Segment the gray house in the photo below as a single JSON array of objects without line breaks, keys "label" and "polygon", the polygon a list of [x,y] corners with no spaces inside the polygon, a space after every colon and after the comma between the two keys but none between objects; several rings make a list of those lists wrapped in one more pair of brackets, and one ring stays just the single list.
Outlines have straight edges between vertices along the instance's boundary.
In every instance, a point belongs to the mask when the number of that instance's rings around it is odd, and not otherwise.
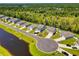
[{"label": "gray house", "polygon": [[17,20],[10,18],[9,22],[10,22],[14,24],[20,21],[19,19]]},{"label": "gray house", "polygon": [[26,27],[27,27],[31,24],[25,23],[23,24],[20,25],[20,26],[25,28]]},{"label": "gray house", "polygon": [[56,32],[56,28],[54,27],[48,27],[47,30],[48,32],[52,32],[54,35]]},{"label": "gray house", "polygon": [[30,31],[31,30],[35,28],[35,26],[33,25],[31,25],[27,27]]},{"label": "gray house", "polygon": [[61,33],[61,37],[62,36],[66,39],[74,37],[74,34],[68,31],[65,31]]},{"label": "gray house", "polygon": [[15,24],[18,26],[19,26],[23,24],[26,24],[24,23],[26,22],[20,21]]},{"label": "gray house", "polygon": [[4,15],[0,15],[0,18],[6,17]]},{"label": "gray house", "polygon": [[6,16],[2,18],[4,21],[9,21],[10,19],[10,18]]},{"label": "gray house", "polygon": [[46,26],[41,24],[40,23],[35,31],[35,34],[41,32],[46,29]]}]

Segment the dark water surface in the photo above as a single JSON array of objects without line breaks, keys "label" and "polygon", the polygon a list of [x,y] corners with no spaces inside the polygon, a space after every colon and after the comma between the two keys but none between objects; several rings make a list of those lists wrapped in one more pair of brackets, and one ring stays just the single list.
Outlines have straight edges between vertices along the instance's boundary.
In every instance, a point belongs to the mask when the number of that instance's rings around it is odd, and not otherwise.
[{"label": "dark water surface", "polygon": [[27,43],[22,40],[21,40],[15,36],[7,32],[2,29],[0,29],[0,45],[1,45],[9,51],[12,55],[17,56],[31,56],[30,52],[29,51],[28,43]]}]

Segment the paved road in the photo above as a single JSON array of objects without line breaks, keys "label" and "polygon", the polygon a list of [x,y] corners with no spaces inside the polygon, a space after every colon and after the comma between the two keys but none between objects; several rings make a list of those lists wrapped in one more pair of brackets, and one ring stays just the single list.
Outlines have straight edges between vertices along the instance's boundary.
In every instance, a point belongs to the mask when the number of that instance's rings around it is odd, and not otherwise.
[{"label": "paved road", "polygon": [[27,36],[32,37],[37,40],[39,40],[41,39],[37,36],[33,34],[31,34],[27,32],[21,30],[8,24],[4,23],[0,21],[0,25],[1,24],[10,28],[13,29],[18,32],[22,33]]}]

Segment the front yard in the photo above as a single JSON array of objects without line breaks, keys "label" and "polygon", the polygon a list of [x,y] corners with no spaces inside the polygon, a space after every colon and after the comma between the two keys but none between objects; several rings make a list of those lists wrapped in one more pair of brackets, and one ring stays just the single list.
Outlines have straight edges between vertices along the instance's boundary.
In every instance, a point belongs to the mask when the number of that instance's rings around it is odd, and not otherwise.
[{"label": "front yard", "polygon": [[72,38],[71,38],[64,40],[59,42],[59,43],[64,44],[74,45],[76,41],[76,39]]}]

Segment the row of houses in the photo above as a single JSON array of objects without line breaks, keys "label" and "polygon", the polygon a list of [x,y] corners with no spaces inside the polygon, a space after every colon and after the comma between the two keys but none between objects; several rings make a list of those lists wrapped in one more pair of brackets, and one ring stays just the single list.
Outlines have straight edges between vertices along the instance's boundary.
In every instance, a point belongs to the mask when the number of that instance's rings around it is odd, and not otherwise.
[{"label": "row of houses", "polygon": [[[2,18],[2,20],[7,21],[11,23],[16,24],[16,26],[20,26],[26,28],[26,27],[31,30],[34,29],[35,26],[32,24],[32,25],[26,22],[21,21],[21,19],[15,18],[15,19],[11,17],[3,16],[5,15],[0,15],[0,18]],[[74,37],[74,34],[68,31],[65,31],[61,32],[60,36],[62,36],[66,39]],[[46,26],[41,24],[38,24],[36,29],[34,33],[35,34],[36,34],[45,30],[46,28]],[[53,34],[53,36],[56,32],[56,28],[54,27],[49,27],[47,28],[48,32],[52,32]]]},{"label": "row of houses", "polygon": [[[26,27],[31,30],[34,29],[35,26],[32,24],[31,26],[29,23],[21,21],[21,19],[15,18],[15,19],[11,17],[3,16],[5,15],[0,15],[0,19],[1,17],[3,21],[6,21],[12,23],[17,25],[15,26],[20,26],[26,28]],[[38,24],[38,26],[35,31],[35,34],[41,32],[46,29],[46,26],[41,24]]]}]

